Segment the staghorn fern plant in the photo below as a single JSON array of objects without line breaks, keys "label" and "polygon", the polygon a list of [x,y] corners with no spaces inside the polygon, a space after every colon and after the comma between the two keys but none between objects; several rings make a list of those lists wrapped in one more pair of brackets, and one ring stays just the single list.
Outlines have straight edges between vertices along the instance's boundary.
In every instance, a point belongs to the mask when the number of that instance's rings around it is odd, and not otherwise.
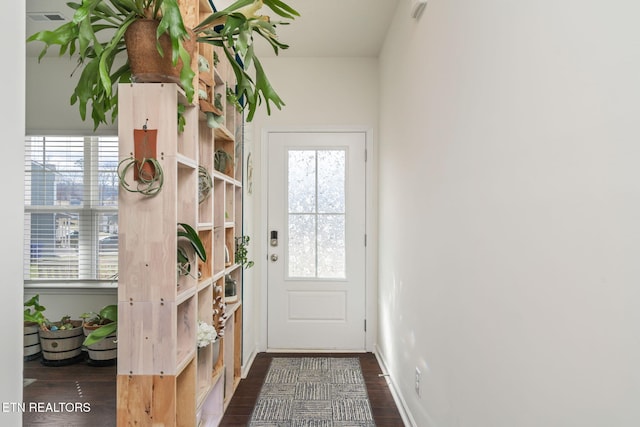
[{"label": "staghorn fern plant", "polygon": [[[191,64],[190,56],[183,43],[191,37],[184,24],[177,0],[82,0],[81,4],[69,1],[68,6],[75,11],[71,22],[66,23],[53,30],[37,32],[27,38],[27,42],[43,42],[44,46],[39,56],[40,62],[51,46],[59,46],[59,55],[77,59],[80,74],[70,100],[71,106],[77,103],[81,118],[85,121],[89,107],[95,130],[101,125],[116,121],[117,115],[117,83],[129,83],[132,77],[129,61],[116,68],[117,58],[127,53],[124,36],[129,26],[138,19],[151,19],[160,21],[156,36],[168,35],[172,47],[171,59],[174,66],[181,60],[183,64]],[[193,30],[197,41],[222,47],[232,66],[237,80],[236,97],[244,101],[243,108],[248,108],[248,122],[252,119],[258,106],[264,101],[269,115],[271,110],[270,102],[280,109],[284,104],[271,85],[253,49],[254,34],[263,37],[273,48],[275,53],[289,47],[277,39],[276,26],[286,22],[272,22],[268,16],[256,14],[265,4],[277,15],[289,19],[299,16],[298,12],[280,0],[238,0],[223,10],[214,12],[201,21]],[[193,80],[195,73],[189,65],[181,68],[180,81],[188,101],[192,102],[194,93]],[[162,55],[166,54],[157,42],[157,50]]]}]

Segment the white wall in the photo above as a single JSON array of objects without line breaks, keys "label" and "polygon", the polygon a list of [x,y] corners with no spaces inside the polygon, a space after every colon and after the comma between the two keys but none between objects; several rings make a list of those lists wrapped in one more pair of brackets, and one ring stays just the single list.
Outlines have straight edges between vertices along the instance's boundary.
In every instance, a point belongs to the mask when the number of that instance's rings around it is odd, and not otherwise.
[{"label": "white wall", "polygon": [[[81,121],[77,104],[71,106],[70,99],[77,80],[71,77],[77,63],[67,57],[50,56],[42,59],[40,64],[36,58],[26,58],[26,104],[26,124],[21,131],[21,141],[23,141],[25,130],[29,134],[62,135],[89,135],[93,134],[110,135],[117,135],[117,124],[101,125],[94,133],[91,111],[87,111],[87,121]],[[58,289],[50,287],[38,287],[25,290],[24,295],[25,300],[37,293],[40,294],[40,303],[47,308],[46,316],[51,319],[57,319],[67,314],[75,318],[85,312],[100,310],[104,305],[117,303],[117,289]],[[21,162],[25,153],[21,153]],[[21,229],[24,228],[21,217]],[[19,203],[23,205],[22,196]]]},{"label": "white wall", "polygon": [[[27,80],[26,95],[27,110],[26,121],[26,129],[31,133],[43,132],[47,134],[93,134],[93,122],[91,118],[91,109],[87,109],[87,119],[82,121],[79,113],[78,104],[71,105],[70,100],[77,81],[77,74],[72,75],[76,66],[76,61],[67,57],[49,56],[38,62],[37,58],[27,58],[26,65]],[[98,134],[117,135],[117,123],[100,126],[96,132]],[[57,51],[51,48],[51,52]]]},{"label": "white wall", "polygon": [[[640,166],[640,129],[638,122],[640,91],[640,3],[618,0],[607,2],[563,0],[528,2],[453,0],[431,0],[420,22],[410,19],[407,0],[401,2],[381,56],[380,189],[380,344],[382,353],[418,427],[636,426],[640,424],[640,309]],[[422,371],[422,396],[414,392],[414,367]]]},{"label": "white wall", "polygon": [[0,248],[2,263],[3,285],[0,309],[2,322],[3,362],[0,366],[0,400],[2,407],[0,414],[0,425],[22,426],[22,414],[12,410],[10,404],[22,402],[22,350],[23,346],[22,309],[23,291],[22,287],[23,209],[23,189],[21,184],[24,175],[23,166],[24,153],[23,148],[25,116],[24,90],[25,86],[25,54],[24,45],[15,41],[25,35],[25,6],[22,1],[6,10],[0,17],[0,25],[4,36],[0,38],[0,48],[8,64],[4,74],[9,79],[3,87],[3,96],[6,104],[0,119],[0,124],[3,134],[3,142],[0,149],[3,162],[0,172],[0,177],[3,183],[2,200],[3,243]]},{"label": "white wall", "polygon": [[244,307],[245,323],[245,351],[250,348],[266,349],[266,289],[261,277],[266,277],[266,236],[262,236],[263,218],[265,186],[261,141],[263,131],[271,129],[306,129],[310,130],[350,128],[373,129],[374,141],[378,115],[378,67],[376,58],[293,58],[277,57],[262,59],[263,64],[271,83],[286,104],[281,110],[274,109],[269,117],[262,108],[247,126],[253,136],[245,149],[245,154],[252,153],[254,172],[253,195],[249,195],[245,200],[246,205],[251,207],[252,217],[246,217],[251,237],[249,252],[256,264],[250,271],[252,275],[245,285],[245,298],[247,286],[253,291],[254,302],[244,301],[256,308],[250,312]]},{"label": "white wall", "polygon": [[46,307],[45,315],[52,321],[60,320],[64,316],[69,315],[73,319],[79,319],[82,314],[92,312],[98,312],[105,306],[111,304],[117,304],[117,289],[110,288],[100,289],[73,288],[53,289],[43,288],[29,288],[24,290],[24,297],[25,301],[37,294],[39,295],[39,301],[42,306]]}]

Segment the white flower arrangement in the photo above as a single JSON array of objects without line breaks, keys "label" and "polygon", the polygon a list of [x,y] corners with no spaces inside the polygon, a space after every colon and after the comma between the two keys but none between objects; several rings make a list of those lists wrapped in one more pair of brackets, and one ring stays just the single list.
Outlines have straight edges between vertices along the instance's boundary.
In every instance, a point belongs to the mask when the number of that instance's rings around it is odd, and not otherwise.
[{"label": "white flower arrangement", "polygon": [[199,348],[205,347],[210,344],[216,341],[217,335],[215,328],[211,325],[207,323],[202,321],[198,321],[197,340],[197,344]]}]

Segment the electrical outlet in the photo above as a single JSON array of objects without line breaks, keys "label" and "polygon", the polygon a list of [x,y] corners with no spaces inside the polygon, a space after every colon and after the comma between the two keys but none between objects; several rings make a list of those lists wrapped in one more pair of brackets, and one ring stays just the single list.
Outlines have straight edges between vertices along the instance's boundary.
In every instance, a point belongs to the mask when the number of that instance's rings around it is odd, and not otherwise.
[{"label": "electrical outlet", "polygon": [[420,396],[421,392],[421,373],[418,367],[416,367],[415,370],[415,390],[417,395]]}]

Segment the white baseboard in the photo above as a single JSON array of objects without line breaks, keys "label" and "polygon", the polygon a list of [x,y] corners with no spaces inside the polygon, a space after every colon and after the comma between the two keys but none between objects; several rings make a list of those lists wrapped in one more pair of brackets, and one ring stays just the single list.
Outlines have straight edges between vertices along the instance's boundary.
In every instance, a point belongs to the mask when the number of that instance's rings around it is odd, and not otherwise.
[{"label": "white baseboard", "polygon": [[399,411],[405,426],[410,427],[418,427],[408,408],[406,403],[400,391],[396,388],[394,379],[387,369],[387,365],[378,346],[376,344],[374,354],[377,359],[390,390],[393,398]]},{"label": "white baseboard", "polygon": [[242,365],[241,370],[241,378],[244,379],[246,378],[248,374],[257,355],[256,351],[254,349],[249,356],[246,363]]}]

